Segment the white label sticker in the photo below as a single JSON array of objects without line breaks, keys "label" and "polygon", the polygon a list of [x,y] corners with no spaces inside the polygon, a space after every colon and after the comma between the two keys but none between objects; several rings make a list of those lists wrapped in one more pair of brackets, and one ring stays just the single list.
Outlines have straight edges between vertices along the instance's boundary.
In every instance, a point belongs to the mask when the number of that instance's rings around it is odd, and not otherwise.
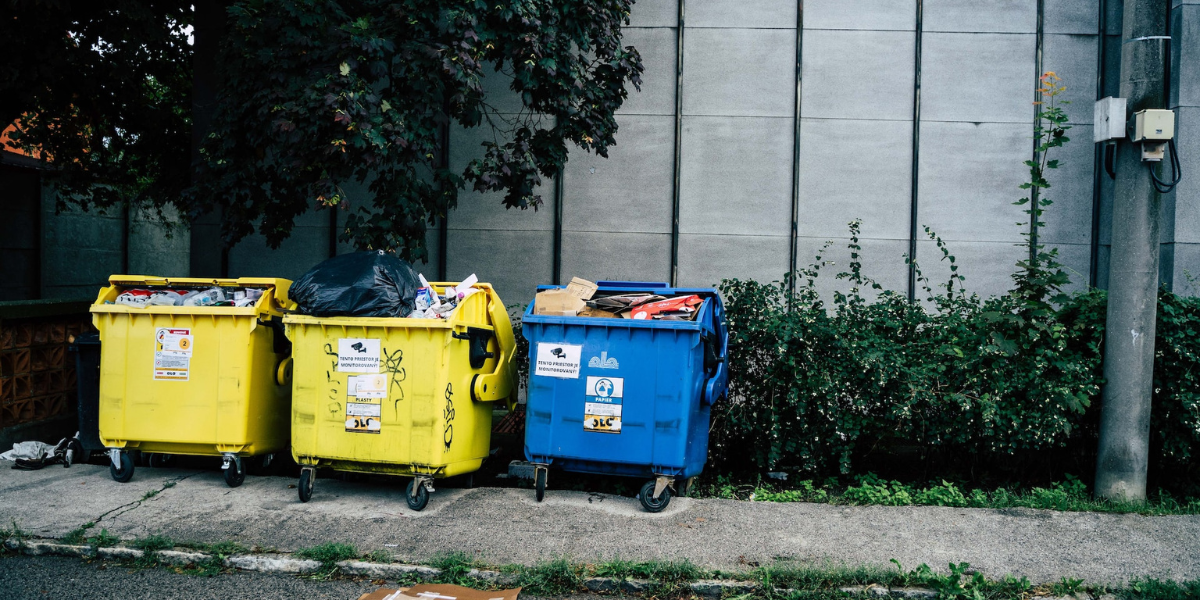
[{"label": "white label sticker", "polygon": [[590,397],[610,398],[614,398],[618,399],[623,398],[623,378],[613,377],[606,377],[588,376],[586,384],[586,395]]},{"label": "white label sticker", "polygon": [[582,346],[576,345],[549,343],[543,343],[539,342],[537,346],[535,375],[561,378],[578,379],[580,372],[580,365]]},{"label": "white label sticker", "polygon": [[193,352],[194,340],[190,329],[168,328],[156,328],[155,340],[154,380],[188,381],[190,376],[190,362]]},{"label": "white label sticker", "polygon": [[345,431],[353,433],[381,433],[381,404],[346,402],[346,412]]},{"label": "white label sticker", "polygon": [[380,373],[380,339],[372,339],[342,338],[338,340],[338,372],[361,373]]},{"label": "white label sticker", "polygon": [[622,405],[616,404],[608,404],[588,402],[585,405],[584,416],[611,416],[620,417],[622,413]]},{"label": "white label sticker", "polygon": [[586,380],[586,389],[583,424],[585,431],[601,433],[620,434],[622,425],[624,378],[588,376]]},{"label": "white label sticker", "polygon": [[351,377],[354,381],[347,386],[351,389],[353,395],[359,398],[382,399],[387,397],[387,379],[385,375],[380,374],[376,375],[367,375]]}]

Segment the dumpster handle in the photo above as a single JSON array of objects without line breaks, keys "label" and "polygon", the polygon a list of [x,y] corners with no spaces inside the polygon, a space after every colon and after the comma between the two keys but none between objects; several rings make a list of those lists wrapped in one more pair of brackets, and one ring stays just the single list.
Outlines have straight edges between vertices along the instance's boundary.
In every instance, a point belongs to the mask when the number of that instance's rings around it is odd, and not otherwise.
[{"label": "dumpster handle", "polygon": [[451,333],[454,339],[465,340],[469,341],[469,361],[472,369],[481,369],[487,358],[494,358],[496,354],[487,351],[487,341],[493,336],[492,332],[484,329],[471,327],[467,327],[466,333],[461,333],[456,331]]},{"label": "dumpster handle", "polygon": [[[496,338],[498,350],[494,355],[496,363],[493,373],[474,374],[471,384],[471,397],[473,401],[486,402],[506,399],[510,411],[515,407],[515,396],[514,392],[515,368],[514,357],[516,349],[516,344],[507,310],[500,301],[491,288],[487,288],[488,296],[488,310],[493,328],[490,334]],[[468,328],[466,335],[470,336],[472,328]],[[462,339],[459,335],[455,335],[457,339]],[[486,353],[486,344],[483,348]]]}]

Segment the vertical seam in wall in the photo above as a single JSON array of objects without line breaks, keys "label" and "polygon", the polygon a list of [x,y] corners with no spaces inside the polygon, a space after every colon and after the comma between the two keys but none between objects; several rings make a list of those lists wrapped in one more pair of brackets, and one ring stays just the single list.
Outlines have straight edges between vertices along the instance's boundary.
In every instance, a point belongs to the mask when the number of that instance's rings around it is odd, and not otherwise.
[{"label": "vertical seam in wall", "polygon": [[554,214],[552,284],[560,285],[561,273],[562,236],[563,228],[563,185],[564,167],[559,167],[555,179],[554,208]]},{"label": "vertical seam in wall", "polygon": [[[1089,287],[1094,288],[1098,285],[1099,265],[1099,235],[1101,216],[1103,162],[1104,144],[1094,144],[1093,187],[1089,265]],[[1096,76],[1096,100],[1102,99],[1105,87],[1106,50],[1107,24],[1106,20],[1108,0],[1099,0],[1098,5],[1098,30]]]},{"label": "vertical seam in wall", "polygon": [[677,25],[677,49],[674,147],[673,182],[673,197],[671,243],[670,270],[670,282],[672,286],[678,286],[678,275],[680,204],[681,155],[683,74],[685,15],[685,6],[686,0],[678,0]]},{"label": "vertical seam in wall", "polygon": [[[446,214],[442,215],[438,223],[439,234],[438,239],[438,262],[437,267],[439,281],[446,281],[448,277],[447,270],[448,232],[448,225],[449,207],[447,207]],[[442,141],[439,161],[442,168],[449,169],[450,137],[450,110],[448,98],[443,98],[442,113],[446,116],[441,128]]]},{"label": "vertical seam in wall", "polygon": [[130,241],[132,230],[132,218],[133,202],[130,200],[126,200],[124,208],[124,230],[122,252],[122,273],[130,273]]},{"label": "vertical seam in wall", "polygon": [[912,128],[910,211],[908,291],[908,302],[915,302],[916,284],[916,269],[918,225],[918,200],[920,125],[922,57],[923,13],[923,0],[916,0],[916,11],[914,29],[915,42],[914,63],[914,84]]},{"label": "vertical seam in wall", "polygon": [[[1032,159],[1035,164],[1040,164],[1041,154],[1038,150],[1040,139],[1040,130],[1042,126],[1041,114],[1042,88],[1040,79],[1043,73],[1044,16],[1045,0],[1038,0],[1036,7],[1035,76],[1034,107],[1034,129]],[[1036,185],[1030,188],[1030,199],[1029,208],[1030,212],[1029,237],[1029,261],[1031,266],[1038,256],[1038,235],[1040,191]],[[1042,173],[1043,179],[1046,173]]]},{"label": "vertical seam in wall", "polygon": [[801,147],[802,82],[803,0],[797,0],[796,47],[794,129],[793,168],[792,201],[788,274],[789,291],[794,293],[796,285],[795,271],[797,267],[798,253],[798,223],[800,207],[800,169]]},{"label": "vertical seam in wall", "polygon": [[337,223],[338,217],[337,213],[338,209],[337,205],[333,205],[326,208],[329,212],[329,219],[328,228],[329,226],[328,255],[331,258],[337,256],[337,249],[338,227]]}]

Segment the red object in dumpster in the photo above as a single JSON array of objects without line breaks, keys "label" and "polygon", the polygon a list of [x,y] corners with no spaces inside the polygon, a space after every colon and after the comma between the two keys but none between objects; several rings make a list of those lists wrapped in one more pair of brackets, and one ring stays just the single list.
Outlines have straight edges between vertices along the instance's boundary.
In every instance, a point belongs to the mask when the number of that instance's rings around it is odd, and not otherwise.
[{"label": "red object in dumpster", "polygon": [[642,304],[635,307],[631,310],[630,318],[637,320],[649,319],[656,315],[663,313],[688,312],[694,312],[696,306],[702,304],[702,299],[697,295],[690,295]]}]

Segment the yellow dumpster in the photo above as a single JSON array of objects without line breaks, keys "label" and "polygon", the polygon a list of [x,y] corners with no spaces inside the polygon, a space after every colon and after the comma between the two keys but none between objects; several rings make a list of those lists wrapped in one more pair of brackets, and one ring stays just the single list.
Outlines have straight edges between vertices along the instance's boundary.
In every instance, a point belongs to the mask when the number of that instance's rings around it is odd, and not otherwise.
[{"label": "yellow dumpster", "polygon": [[134,469],[130,449],[162,459],[174,455],[222,456],[225,481],[231,488],[242,484],[245,474],[244,458],[254,457],[263,467],[289,444],[290,350],[281,322],[282,310],[291,306],[287,294],[291,281],[271,278],[205,279],[113,275],[90,309],[101,338],[99,421],[99,438],[111,455],[110,475],[119,482],[129,481]]},{"label": "yellow dumpster", "polygon": [[[292,416],[292,456],[302,468],[298,488],[301,502],[310,500],[318,466],[342,471],[413,476],[405,494],[410,507],[420,511],[428,501],[433,479],[474,473],[489,454],[493,401],[515,402],[515,341],[508,313],[495,291],[488,284],[476,283],[477,292],[465,297],[448,319],[284,316],[284,325],[293,345],[294,370]],[[437,291],[456,283],[432,283]]]}]

